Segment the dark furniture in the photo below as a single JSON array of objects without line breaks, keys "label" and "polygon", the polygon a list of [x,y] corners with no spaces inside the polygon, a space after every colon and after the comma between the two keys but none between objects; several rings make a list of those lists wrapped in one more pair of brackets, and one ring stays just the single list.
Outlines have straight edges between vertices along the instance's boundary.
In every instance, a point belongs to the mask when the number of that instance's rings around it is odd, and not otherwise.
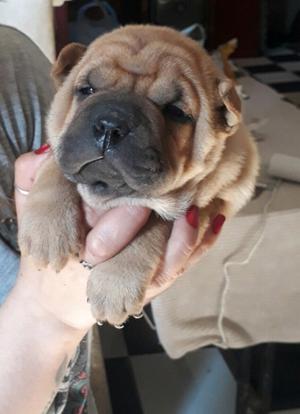
[{"label": "dark furniture", "polygon": [[240,350],[231,350],[221,351],[223,358],[237,381],[237,391],[236,414],[267,414],[273,411],[296,409],[300,407],[300,348],[299,344],[264,344]]}]

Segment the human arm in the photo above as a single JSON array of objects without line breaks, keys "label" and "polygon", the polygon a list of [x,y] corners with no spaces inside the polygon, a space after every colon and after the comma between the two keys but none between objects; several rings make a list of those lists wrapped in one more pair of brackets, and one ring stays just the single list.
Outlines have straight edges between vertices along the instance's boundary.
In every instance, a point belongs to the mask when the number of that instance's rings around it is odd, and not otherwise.
[{"label": "human arm", "polygon": [[[65,371],[67,365],[81,339],[95,321],[92,317],[89,305],[86,301],[86,284],[89,273],[75,260],[70,260],[65,268],[58,274],[50,268],[39,270],[29,258],[21,258],[20,273],[15,287],[5,303],[0,309],[1,350],[0,355],[1,370],[0,375],[0,412],[30,414],[45,412],[55,393]],[[143,209],[130,210],[130,216],[127,208],[118,208],[110,211],[99,217],[92,212],[87,212],[92,229],[87,240],[85,248],[85,259],[95,264],[102,262],[115,254],[130,241],[147,220],[150,211]],[[194,209],[194,221],[183,216],[176,221],[167,247],[164,264],[160,273],[164,275],[164,282],[153,283],[146,300],[150,300],[156,295],[169,286],[187,263],[194,249],[197,236],[197,211]],[[25,154],[17,164],[16,181],[17,186],[30,190],[33,182],[36,170],[46,155],[36,156],[32,154]],[[16,197],[18,217],[22,214],[22,209],[27,197],[18,193]],[[127,226],[121,226],[125,221]],[[100,240],[100,245],[96,242]]]}]

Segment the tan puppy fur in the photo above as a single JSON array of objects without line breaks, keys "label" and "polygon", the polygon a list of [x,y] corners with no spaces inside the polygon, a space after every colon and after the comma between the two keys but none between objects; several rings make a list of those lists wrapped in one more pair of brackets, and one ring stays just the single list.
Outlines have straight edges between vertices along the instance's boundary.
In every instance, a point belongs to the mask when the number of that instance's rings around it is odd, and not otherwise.
[{"label": "tan puppy fur", "polygon": [[[63,266],[69,255],[79,251],[84,227],[81,223],[78,192],[91,207],[103,209],[125,204],[147,206],[156,212],[134,241],[116,256],[92,270],[88,286],[88,294],[95,318],[115,324],[121,323],[130,315],[137,313],[141,310],[145,292],[160,262],[172,225],[171,221],[184,213],[191,204],[196,204],[200,209],[199,244],[212,216],[220,213],[228,217],[233,215],[250,199],[253,192],[258,168],[258,158],[255,146],[241,119],[241,104],[231,81],[218,72],[209,56],[195,42],[168,28],[148,26],[127,26],[101,37],[92,43],[87,50],[81,45],[71,44],[62,51],[53,69],[58,91],[54,99],[48,119],[48,135],[55,159],[48,161],[41,171],[30,195],[20,225],[19,242],[22,253],[31,255],[42,265],[52,264],[57,270]],[[90,105],[97,105],[104,96],[115,96],[134,96],[133,101],[147,118],[147,124],[164,160],[165,175],[142,187],[130,175],[121,172],[129,187],[134,190],[130,194],[102,195],[92,190],[90,185],[80,182],[76,185],[67,180],[62,173],[67,163],[64,147],[71,138],[69,131],[80,117],[88,129],[90,124],[86,120]],[[186,116],[182,119],[172,119],[164,111],[170,103],[175,104]],[[90,85],[94,88],[93,95],[81,100],[77,92]],[[102,168],[104,161],[95,161]]]}]

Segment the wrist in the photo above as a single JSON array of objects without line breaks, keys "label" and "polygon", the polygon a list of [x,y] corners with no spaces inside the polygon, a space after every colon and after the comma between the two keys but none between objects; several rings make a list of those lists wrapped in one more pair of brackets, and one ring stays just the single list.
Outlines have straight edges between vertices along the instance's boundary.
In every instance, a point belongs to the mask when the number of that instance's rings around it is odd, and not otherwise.
[{"label": "wrist", "polygon": [[49,267],[40,269],[37,268],[31,259],[27,258],[22,258],[21,262],[19,279],[17,285],[20,292],[19,295],[26,297],[26,301],[31,304],[32,310],[46,318],[49,322],[66,331],[76,333],[86,332],[96,322],[91,313],[90,305],[87,303],[86,294],[86,286],[89,274],[76,260],[70,260],[61,272],[58,273]]},{"label": "wrist", "polygon": [[59,341],[69,343],[72,347],[72,343],[77,344],[87,332],[90,327],[75,327],[65,322],[54,313],[41,303],[35,292],[35,288],[28,286],[28,283],[24,283],[22,276],[20,276],[18,281],[10,296],[9,296],[5,305],[10,308],[11,317],[16,321],[14,329],[24,329],[24,325],[32,332],[32,336],[39,336],[49,341],[49,345],[59,339]]},{"label": "wrist", "polygon": [[[64,374],[68,363],[74,356],[77,346],[88,329],[79,329],[63,322],[63,321],[41,304],[38,286],[28,273],[22,274],[21,270],[15,286],[5,302],[1,307],[0,318],[1,346],[0,358],[2,386],[0,392],[0,411],[10,413],[22,412],[41,413],[47,402],[51,400]],[[35,396],[28,399],[28,395]],[[18,394],[14,393],[17,388]]]}]

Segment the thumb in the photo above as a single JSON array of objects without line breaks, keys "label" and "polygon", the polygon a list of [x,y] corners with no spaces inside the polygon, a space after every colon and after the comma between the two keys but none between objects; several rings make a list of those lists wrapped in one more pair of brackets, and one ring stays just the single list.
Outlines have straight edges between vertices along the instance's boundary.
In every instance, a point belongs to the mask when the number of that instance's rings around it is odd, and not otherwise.
[{"label": "thumb", "polygon": [[126,247],[135,237],[148,220],[151,212],[149,209],[143,207],[133,206],[124,206],[122,207],[116,207],[108,211],[101,216],[96,224],[89,233],[86,240],[86,246],[84,255],[84,259],[89,263],[93,265],[100,263],[112,257]]},{"label": "thumb", "polygon": [[[18,219],[20,219],[26,200],[27,193],[31,190],[35,180],[37,172],[41,166],[49,156],[51,154],[49,145],[44,145],[41,149],[36,152],[32,152],[21,155],[15,162],[15,198],[16,208]],[[42,149],[43,147],[43,152],[38,152]]]}]

